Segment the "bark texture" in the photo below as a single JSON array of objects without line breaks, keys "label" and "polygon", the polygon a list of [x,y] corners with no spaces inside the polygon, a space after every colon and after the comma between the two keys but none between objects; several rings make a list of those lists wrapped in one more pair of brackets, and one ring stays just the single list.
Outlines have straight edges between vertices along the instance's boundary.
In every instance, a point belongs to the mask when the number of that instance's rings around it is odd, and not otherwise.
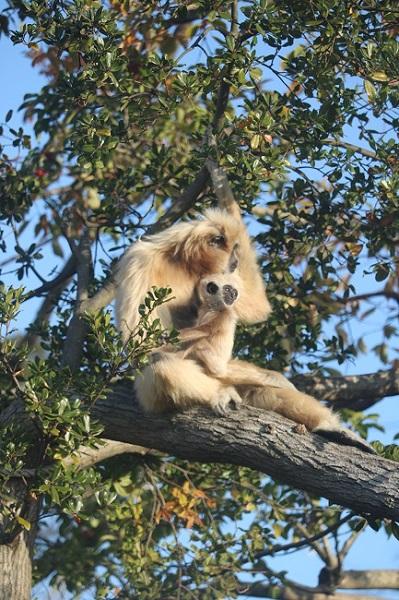
[{"label": "bark texture", "polygon": [[31,559],[28,534],[24,533],[20,533],[11,544],[0,544],[0,600],[29,600],[31,597],[31,590],[32,574]]},{"label": "bark texture", "polygon": [[399,589],[399,570],[381,570],[378,569],[374,570],[345,570],[339,583],[339,588],[352,589]]},{"label": "bark texture", "polygon": [[379,371],[372,373],[359,375],[330,377],[326,378],[320,377],[314,377],[307,375],[297,377],[292,381],[300,390],[310,394],[321,400],[329,402],[336,408],[350,408],[353,410],[364,410],[375,404],[384,397],[399,395],[399,369],[393,368],[389,370]]},{"label": "bark texture", "polygon": [[15,524],[6,517],[1,517],[0,522],[0,600],[29,600],[31,596],[32,576],[32,549],[37,529],[36,525],[39,508],[39,501],[26,495],[26,481],[19,479],[12,479],[9,484],[9,491],[11,495],[21,498],[22,506],[18,514],[31,524],[31,528],[28,532],[21,527],[16,528]]},{"label": "bark texture", "polygon": [[231,412],[227,417],[218,417],[208,410],[194,409],[186,412],[160,416],[144,415],[134,404],[131,387],[121,385],[116,388],[110,397],[97,403],[93,409],[93,416],[99,419],[105,428],[104,435],[109,439],[153,448],[185,459],[206,462],[219,462],[245,466],[259,470],[282,482],[327,498],[333,502],[347,507],[360,514],[389,518],[399,520],[399,469],[397,463],[365,453],[355,448],[332,443],[315,434],[304,433],[296,424],[273,413],[250,407]]}]

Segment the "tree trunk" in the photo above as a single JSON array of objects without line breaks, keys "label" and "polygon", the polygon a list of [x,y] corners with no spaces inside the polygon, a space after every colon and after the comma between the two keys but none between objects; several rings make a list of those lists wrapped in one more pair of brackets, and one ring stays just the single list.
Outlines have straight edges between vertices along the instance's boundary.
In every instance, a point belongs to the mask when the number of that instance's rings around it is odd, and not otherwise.
[{"label": "tree trunk", "polygon": [[31,547],[31,535],[25,532],[21,532],[10,544],[6,544],[0,545],[0,600],[30,600],[31,596],[32,578]]},{"label": "tree trunk", "polygon": [[12,479],[7,484],[7,495],[11,498],[10,505],[17,513],[18,517],[22,518],[30,527],[29,531],[21,527],[15,519],[7,517],[7,513],[0,514],[0,600],[30,600],[32,585],[32,552],[37,530],[37,523],[40,505],[39,500],[28,493],[27,482],[21,479]]}]

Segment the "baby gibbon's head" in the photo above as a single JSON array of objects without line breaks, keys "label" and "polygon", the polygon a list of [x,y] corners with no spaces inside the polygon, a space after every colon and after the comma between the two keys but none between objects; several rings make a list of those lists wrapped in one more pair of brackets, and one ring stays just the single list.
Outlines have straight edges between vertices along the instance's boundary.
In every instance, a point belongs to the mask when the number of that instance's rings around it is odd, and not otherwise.
[{"label": "baby gibbon's head", "polygon": [[200,280],[196,290],[198,301],[199,309],[203,311],[207,310],[215,312],[221,312],[230,309],[239,297],[240,289],[240,279],[236,274],[214,274]]},{"label": "baby gibbon's head", "polygon": [[190,223],[192,229],[176,249],[176,256],[183,262],[186,269],[200,276],[210,273],[220,273],[234,270],[237,265],[235,254],[238,246],[241,224],[225,211],[217,209],[211,209],[205,212],[205,219]]}]

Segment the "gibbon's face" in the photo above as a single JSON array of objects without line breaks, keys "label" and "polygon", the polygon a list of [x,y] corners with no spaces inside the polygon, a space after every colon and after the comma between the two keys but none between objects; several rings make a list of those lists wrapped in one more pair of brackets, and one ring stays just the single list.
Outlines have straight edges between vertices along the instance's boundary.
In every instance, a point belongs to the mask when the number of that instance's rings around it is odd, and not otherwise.
[{"label": "gibbon's face", "polygon": [[239,281],[238,277],[231,274],[214,274],[201,280],[197,289],[198,297],[200,306],[217,312],[230,309],[239,297]]},{"label": "gibbon's face", "polygon": [[213,211],[208,211],[208,219],[203,221],[198,222],[186,240],[184,246],[183,259],[187,267],[192,271],[202,276],[214,273],[232,272],[237,268],[238,262],[238,256],[240,225],[234,218],[221,212]]}]

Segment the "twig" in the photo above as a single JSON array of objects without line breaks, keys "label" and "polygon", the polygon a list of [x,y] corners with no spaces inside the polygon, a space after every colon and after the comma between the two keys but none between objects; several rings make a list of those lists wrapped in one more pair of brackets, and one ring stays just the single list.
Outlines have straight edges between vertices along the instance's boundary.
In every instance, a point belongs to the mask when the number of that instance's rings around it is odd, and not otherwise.
[{"label": "twig", "polygon": [[295,548],[299,548],[310,544],[326,536],[335,531],[345,523],[349,521],[353,516],[351,513],[339,521],[333,525],[325,529],[319,533],[300,541],[287,544],[279,546],[280,545],[275,546],[271,550],[267,550],[256,553],[255,556],[256,559],[264,557],[270,555],[274,555],[276,552],[285,551]]},{"label": "twig", "polygon": [[92,275],[92,268],[91,245],[90,233],[87,228],[82,236],[80,243],[76,247],[74,252],[77,262],[77,296],[74,314],[69,324],[63,351],[62,365],[70,367],[71,371],[75,371],[79,366],[82,353],[82,346],[86,327],[84,322],[81,318],[83,313],[82,306],[84,302],[88,299],[88,291],[89,285]]},{"label": "twig", "polygon": [[328,138],[324,140],[323,139],[323,143],[332,146],[344,148],[353,152],[360,154],[365,157],[369,158],[378,159],[378,155],[374,152],[356,145],[340,140],[330,139],[332,138]]}]

